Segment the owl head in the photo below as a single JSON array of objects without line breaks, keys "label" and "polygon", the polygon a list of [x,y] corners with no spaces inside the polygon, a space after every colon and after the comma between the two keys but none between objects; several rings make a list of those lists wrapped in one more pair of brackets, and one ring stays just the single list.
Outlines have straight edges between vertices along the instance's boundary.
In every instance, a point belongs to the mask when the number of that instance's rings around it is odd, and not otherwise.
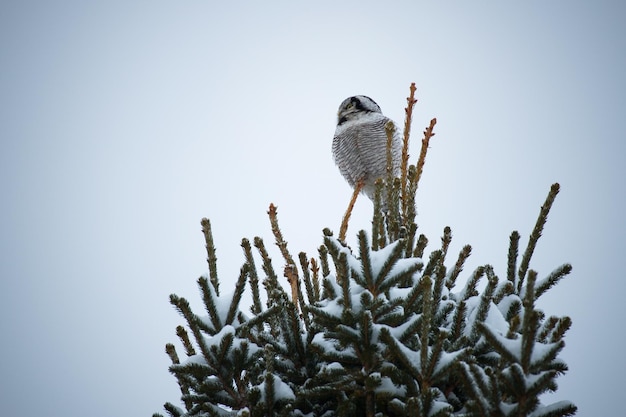
[{"label": "owl head", "polygon": [[354,120],[369,113],[382,113],[380,108],[376,102],[367,96],[362,95],[358,95],[347,98],[343,101],[339,107],[338,112],[338,126],[350,120]]}]

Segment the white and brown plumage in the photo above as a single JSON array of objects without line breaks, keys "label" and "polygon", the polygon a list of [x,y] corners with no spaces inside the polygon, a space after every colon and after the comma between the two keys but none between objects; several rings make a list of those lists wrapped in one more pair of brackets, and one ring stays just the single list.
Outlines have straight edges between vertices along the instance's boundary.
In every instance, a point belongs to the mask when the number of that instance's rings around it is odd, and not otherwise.
[{"label": "white and brown plumage", "polygon": [[[341,104],[338,111],[338,121],[332,146],[333,157],[342,175],[353,188],[361,181],[364,181],[362,190],[373,202],[375,191],[375,181],[379,178],[386,178],[387,155],[386,153],[387,137],[385,125],[392,120],[383,115],[380,108],[371,98],[361,95],[346,98]],[[400,164],[402,148],[401,140],[396,128],[391,147],[393,174],[397,177]]]}]

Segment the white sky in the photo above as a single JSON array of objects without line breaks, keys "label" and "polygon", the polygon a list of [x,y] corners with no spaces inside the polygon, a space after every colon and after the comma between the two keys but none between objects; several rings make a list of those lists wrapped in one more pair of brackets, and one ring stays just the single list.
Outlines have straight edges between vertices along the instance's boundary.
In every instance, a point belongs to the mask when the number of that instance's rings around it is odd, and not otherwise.
[{"label": "white sky", "polygon": [[[176,342],[175,326],[184,322],[167,302],[170,292],[189,298],[198,313],[203,311],[195,281],[206,269],[206,255],[199,222],[204,215],[212,220],[223,289],[233,285],[242,262],[240,238],[264,236],[276,262],[281,258],[273,246],[266,212],[270,201],[279,206],[279,218],[292,252],[316,253],[323,226],[337,230],[351,191],[332,162],[330,149],[338,104],[349,95],[365,94],[377,101],[386,115],[401,123],[410,81],[418,86],[412,153],[416,159],[421,132],[431,117],[439,118],[418,197],[420,227],[436,248],[444,225],[453,227],[453,258],[466,242],[475,248],[464,274],[487,262],[504,278],[509,233],[519,229],[524,245],[551,184],[558,181],[562,187],[531,266],[543,276],[564,262],[573,263],[573,273],[543,297],[541,306],[547,314],[570,315],[574,322],[563,356],[570,367],[552,401],[568,399],[579,405],[579,415],[620,415],[625,364],[623,351],[623,271],[625,126],[626,12],[622,2],[551,1],[479,5],[420,2],[263,2],[251,2],[151,1],[3,2],[0,6],[0,297],[0,401],[3,415],[148,416],[180,395],[163,348],[166,342]],[[364,198],[357,205],[349,235],[370,225],[370,203]]]}]

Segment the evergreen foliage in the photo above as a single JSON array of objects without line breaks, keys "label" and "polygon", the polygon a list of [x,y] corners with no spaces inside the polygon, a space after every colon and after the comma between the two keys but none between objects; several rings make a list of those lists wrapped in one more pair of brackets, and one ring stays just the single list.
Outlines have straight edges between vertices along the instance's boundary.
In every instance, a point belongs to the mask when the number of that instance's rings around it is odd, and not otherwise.
[{"label": "evergreen foliage", "polygon": [[[232,293],[221,293],[210,221],[202,219],[208,257],[209,275],[197,279],[206,310],[202,316],[194,313],[185,299],[172,294],[170,301],[186,320],[186,327],[176,328],[187,358],[181,362],[173,344],[165,346],[172,363],[170,370],[180,385],[184,409],[167,402],[164,409],[173,417],[210,416],[292,416],[296,417],[387,416],[568,416],[576,414],[576,406],[567,400],[548,405],[541,404],[540,395],[557,390],[556,380],[568,367],[558,356],[565,344],[563,338],[572,323],[569,317],[547,317],[536,305],[536,300],[571,271],[570,264],[561,265],[542,279],[528,266],[560,185],[553,184],[520,260],[518,255],[520,236],[516,230],[511,234],[506,279],[500,279],[489,264],[475,269],[462,286],[456,284],[472,248],[466,245],[447,268],[452,231],[445,227],[440,247],[424,257],[428,240],[422,235],[417,236],[415,197],[436,119],[432,120],[424,135],[417,165],[408,165],[408,144],[415,88],[412,84],[406,112],[401,178],[385,178],[378,182],[371,233],[358,232],[358,248],[352,248],[326,228],[316,260],[301,252],[295,261],[278,225],[276,206],[270,205],[269,215],[272,232],[283,258],[288,292],[282,286],[262,238],[241,241],[245,260]],[[253,302],[248,314],[240,310],[240,301],[246,285],[250,286]],[[386,200],[386,213],[380,211],[381,201]]]}]

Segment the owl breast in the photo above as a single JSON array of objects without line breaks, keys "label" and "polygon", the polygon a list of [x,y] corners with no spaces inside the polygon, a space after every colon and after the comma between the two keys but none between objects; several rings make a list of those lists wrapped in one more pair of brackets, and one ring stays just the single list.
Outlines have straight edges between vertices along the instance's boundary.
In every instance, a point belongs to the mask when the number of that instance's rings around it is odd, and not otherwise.
[{"label": "owl breast", "polygon": [[[356,120],[349,121],[338,126],[336,130],[332,145],[333,157],[341,173],[353,188],[362,179],[364,183],[363,192],[373,201],[375,189],[374,184],[377,179],[386,177],[386,149],[387,139],[385,125],[391,120],[379,113],[370,113]],[[392,143],[392,159],[394,176],[398,175],[401,150],[401,142],[396,129]]]}]

